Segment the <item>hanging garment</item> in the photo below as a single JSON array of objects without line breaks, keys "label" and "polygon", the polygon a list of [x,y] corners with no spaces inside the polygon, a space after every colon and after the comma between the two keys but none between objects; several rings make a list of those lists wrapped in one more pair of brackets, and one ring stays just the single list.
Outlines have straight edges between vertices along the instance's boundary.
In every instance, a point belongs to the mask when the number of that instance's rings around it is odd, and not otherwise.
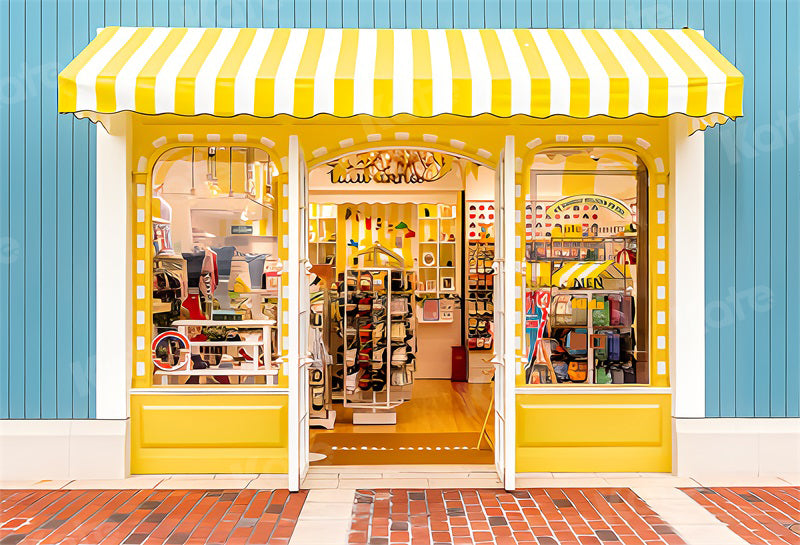
[{"label": "hanging garment", "polygon": [[250,271],[247,259],[243,256],[235,256],[231,263],[229,271],[229,291],[240,291],[235,289],[235,286],[242,284],[246,288],[245,292],[249,292],[251,288],[250,277]]},{"label": "hanging garment", "polygon": [[222,277],[226,277],[230,276],[231,270],[231,265],[235,252],[235,246],[225,246],[211,249],[216,253],[217,257],[218,274]]},{"label": "hanging garment", "polygon": [[189,288],[197,288],[199,285],[199,280],[202,273],[204,260],[205,260],[205,252],[199,251],[200,252],[186,253],[181,254],[186,261],[187,281]]},{"label": "hanging garment", "polygon": [[199,294],[188,294],[182,305],[185,308],[189,311],[189,318],[192,320],[205,320],[206,318],[202,310]]},{"label": "hanging garment", "polygon": [[206,248],[201,272],[209,275],[209,285],[210,293],[214,292],[219,282],[219,274],[217,260],[217,255],[211,248]]},{"label": "hanging garment", "polygon": [[261,282],[265,267],[266,256],[263,254],[248,254],[246,257],[249,269],[249,283],[251,287],[259,288],[261,286]]}]

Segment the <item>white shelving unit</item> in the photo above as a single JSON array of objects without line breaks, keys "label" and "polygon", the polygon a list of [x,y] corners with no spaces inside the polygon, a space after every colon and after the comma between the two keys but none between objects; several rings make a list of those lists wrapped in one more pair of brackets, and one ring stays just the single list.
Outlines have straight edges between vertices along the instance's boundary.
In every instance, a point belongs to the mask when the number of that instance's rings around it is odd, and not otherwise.
[{"label": "white shelving unit", "polygon": [[337,244],[336,240],[337,218],[337,205],[323,204],[312,204],[312,214],[309,219],[309,259],[314,264],[334,264],[336,255]]},{"label": "white shelving unit", "polygon": [[460,240],[456,206],[439,204],[435,208],[435,214],[430,216],[424,216],[423,210],[430,209],[432,205],[421,205],[418,219],[419,227],[419,248],[418,267],[421,286],[417,292],[422,295],[437,296],[459,293],[459,283],[458,266],[460,258]]},{"label": "white shelving unit", "polygon": [[[261,341],[196,341],[190,342],[192,348],[197,347],[214,347],[225,348],[254,347],[253,360],[237,368],[221,369],[217,368],[201,369],[192,369],[177,371],[157,371],[153,374],[160,379],[160,385],[169,385],[169,377],[188,376],[221,376],[254,377],[258,376],[275,377],[266,379],[267,384],[277,384],[277,378],[279,370],[272,357],[272,335],[278,324],[275,320],[243,320],[237,321],[215,320],[178,320],[171,324],[178,328],[179,332],[188,337],[188,327],[206,327],[221,326],[230,329],[261,329]],[[258,368],[258,362],[262,354],[265,366],[262,370]]]}]

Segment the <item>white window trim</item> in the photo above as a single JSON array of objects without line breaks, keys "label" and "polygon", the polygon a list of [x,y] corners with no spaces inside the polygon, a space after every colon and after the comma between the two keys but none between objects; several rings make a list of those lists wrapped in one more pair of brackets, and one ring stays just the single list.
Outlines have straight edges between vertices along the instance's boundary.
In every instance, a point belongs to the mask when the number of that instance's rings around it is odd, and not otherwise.
[{"label": "white window trim", "polygon": [[704,131],[698,131],[688,137],[689,122],[684,118],[677,117],[670,120],[670,147],[669,220],[670,338],[671,383],[673,388],[673,418],[705,418],[705,253],[704,208],[705,171],[704,166]]}]

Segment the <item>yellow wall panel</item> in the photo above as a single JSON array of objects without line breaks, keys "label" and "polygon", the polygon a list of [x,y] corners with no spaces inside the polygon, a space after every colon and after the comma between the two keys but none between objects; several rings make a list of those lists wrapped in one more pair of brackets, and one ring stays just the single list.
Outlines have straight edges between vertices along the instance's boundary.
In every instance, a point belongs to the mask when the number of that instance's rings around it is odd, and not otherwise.
[{"label": "yellow wall panel", "polygon": [[288,395],[240,395],[221,394],[197,395],[175,394],[131,395],[131,473],[286,473],[288,469],[288,430],[287,426]]},{"label": "yellow wall panel", "polygon": [[567,472],[626,471],[671,472],[671,445],[670,394],[570,394],[537,394],[517,396],[517,471],[522,473],[549,471]]}]

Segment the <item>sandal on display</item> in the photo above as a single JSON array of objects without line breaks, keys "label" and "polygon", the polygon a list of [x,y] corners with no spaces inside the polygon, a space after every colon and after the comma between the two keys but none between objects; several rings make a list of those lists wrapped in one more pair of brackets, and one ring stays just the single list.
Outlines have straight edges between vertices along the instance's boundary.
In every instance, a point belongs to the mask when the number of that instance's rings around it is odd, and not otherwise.
[{"label": "sandal on display", "polygon": [[371,382],[373,391],[378,392],[382,391],[386,385],[386,376],[384,371],[376,371],[372,373]]},{"label": "sandal on display", "polygon": [[318,369],[311,369],[310,372],[309,383],[313,386],[323,385],[323,375],[322,370]]},{"label": "sandal on display", "polygon": [[344,381],[343,370],[339,369],[332,375],[331,380],[331,386],[332,390],[337,391],[343,389],[344,385]]},{"label": "sandal on display", "polygon": [[321,411],[324,407],[324,388],[320,387],[312,388],[311,395],[311,401],[312,409],[316,411]]},{"label": "sandal on display", "polygon": [[348,370],[348,374],[345,378],[345,389],[347,394],[352,394],[356,391],[357,379],[357,374],[354,373],[350,374]]},{"label": "sandal on display", "polygon": [[367,368],[360,377],[358,381],[358,388],[362,390],[368,390],[371,388],[372,384],[371,371]]}]

